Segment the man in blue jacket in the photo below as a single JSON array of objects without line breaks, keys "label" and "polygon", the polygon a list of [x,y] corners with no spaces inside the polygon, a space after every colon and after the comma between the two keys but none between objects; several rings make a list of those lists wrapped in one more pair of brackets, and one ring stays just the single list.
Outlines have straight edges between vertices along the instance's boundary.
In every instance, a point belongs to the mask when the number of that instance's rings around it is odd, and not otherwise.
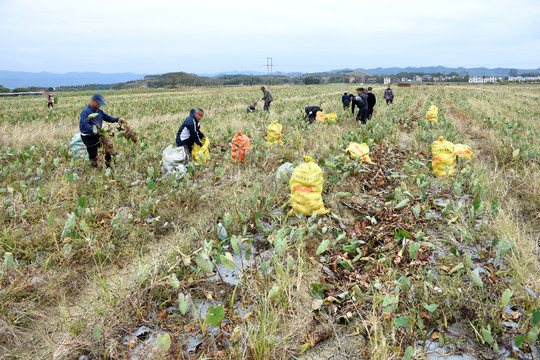
[{"label": "man in blue jacket", "polygon": [[350,104],[350,97],[348,93],[346,91],[342,97],[343,109],[345,110],[349,108]]},{"label": "man in blue jacket", "polygon": [[[99,94],[94,94],[88,106],[84,108],[80,114],[80,126],[79,124],[82,142],[86,145],[89,158],[93,167],[97,167],[97,162],[98,148],[102,146],[100,139],[99,131],[102,127],[103,121],[111,123],[123,123],[126,119],[112,117],[105,113],[99,108],[102,106],[106,106],[103,96]],[[105,158],[107,168],[110,164],[111,157],[108,153]]]},{"label": "man in blue jacket", "polygon": [[357,123],[360,122],[363,124],[366,124],[366,122],[368,111],[368,104],[367,95],[364,91],[364,88],[360,88],[356,89],[358,96],[354,97],[352,101],[352,112],[354,115],[354,111],[355,107],[358,107],[359,111],[356,118]]},{"label": "man in blue jacket", "polygon": [[200,109],[191,109],[190,114],[184,121],[180,127],[177,133],[176,138],[176,143],[178,147],[182,146],[186,149],[186,153],[189,159],[191,156],[192,150],[195,143],[203,147],[202,140],[205,136],[200,130],[200,122],[204,115],[204,110]]}]

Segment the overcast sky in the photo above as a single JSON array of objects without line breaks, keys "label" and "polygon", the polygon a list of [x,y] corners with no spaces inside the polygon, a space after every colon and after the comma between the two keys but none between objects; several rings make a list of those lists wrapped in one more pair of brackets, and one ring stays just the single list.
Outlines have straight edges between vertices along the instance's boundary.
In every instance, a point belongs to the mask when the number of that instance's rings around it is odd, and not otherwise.
[{"label": "overcast sky", "polygon": [[446,66],[540,68],[540,0],[407,0],[356,1],[304,0],[271,0],[267,1],[241,0],[135,0],[125,1],[107,0],[80,1],[74,0],[0,0],[0,70],[67,72],[78,71],[157,73],[176,71],[208,73],[232,70],[266,71],[266,56],[272,56],[276,71],[311,72],[330,69],[442,65]]}]

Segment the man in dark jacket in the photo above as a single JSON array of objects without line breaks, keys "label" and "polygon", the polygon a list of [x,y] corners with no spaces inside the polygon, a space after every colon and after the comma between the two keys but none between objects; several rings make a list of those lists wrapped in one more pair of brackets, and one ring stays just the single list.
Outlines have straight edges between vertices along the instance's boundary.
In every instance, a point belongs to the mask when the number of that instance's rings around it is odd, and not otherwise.
[{"label": "man in dark jacket", "polygon": [[388,105],[393,103],[394,94],[392,89],[391,88],[389,84],[388,86],[384,93],[384,97],[386,101],[387,106]]},{"label": "man in dark jacket", "polygon": [[367,115],[367,119],[369,120],[372,118],[373,112],[374,107],[376,103],[376,98],[375,94],[372,93],[372,87],[368,87],[367,98],[368,111]]},{"label": "man in dark jacket", "polygon": [[[80,122],[79,127],[82,141],[86,145],[89,158],[93,167],[97,167],[97,162],[98,148],[102,146],[100,140],[99,131],[102,127],[103,121],[111,123],[123,123],[126,119],[112,117],[103,112],[100,108],[102,106],[107,106],[101,94],[96,94],[92,96],[90,103],[84,108],[80,114]],[[110,167],[111,156],[108,153],[105,158],[107,167]]]},{"label": "man in dark jacket", "polygon": [[256,110],[257,102],[252,102],[254,103],[249,104],[246,109],[247,113],[252,113]]},{"label": "man in dark jacket", "polygon": [[309,106],[305,108],[306,115],[308,118],[309,125],[310,124],[312,124],[316,119],[317,112],[322,111],[322,110],[320,107],[316,106]]},{"label": "man in dark jacket", "polygon": [[350,104],[350,98],[348,93],[346,91],[342,97],[343,109],[345,110],[349,108]]},{"label": "man in dark jacket", "polygon": [[203,147],[202,140],[205,136],[200,130],[200,122],[204,115],[204,110],[200,109],[191,109],[190,114],[184,121],[180,127],[177,133],[176,140],[176,144],[178,147],[182,146],[185,148],[188,159],[191,158],[192,149],[195,143]]},{"label": "man in dark jacket", "polygon": [[269,112],[269,107],[272,101],[273,101],[273,97],[269,90],[263,86],[262,85],[261,90],[263,93],[263,97],[259,100],[262,101],[264,100],[264,104],[263,109],[267,112]]},{"label": "man in dark jacket", "polygon": [[358,123],[359,121],[363,124],[366,124],[367,114],[368,110],[367,101],[367,94],[365,94],[364,89],[365,88],[359,88],[357,89],[356,89],[358,96],[354,97],[353,101],[352,102],[352,112],[354,115],[354,110],[355,106],[358,107],[359,111],[357,115],[356,120]]}]

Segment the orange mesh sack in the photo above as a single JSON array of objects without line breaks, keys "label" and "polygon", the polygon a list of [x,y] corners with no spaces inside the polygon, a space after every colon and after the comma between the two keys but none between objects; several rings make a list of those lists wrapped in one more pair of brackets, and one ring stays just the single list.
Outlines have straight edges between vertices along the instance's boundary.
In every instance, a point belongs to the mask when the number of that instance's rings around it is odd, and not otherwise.
[{"label": "orange mesh sack", "polygon": [[250,149],[250,140],[248,136],[241,133],[241,131],[238,131],[233,138],[231,144],[232,144],[231,157],[231,161],[240,161],[240,162],[244,161],[249,157]]}]

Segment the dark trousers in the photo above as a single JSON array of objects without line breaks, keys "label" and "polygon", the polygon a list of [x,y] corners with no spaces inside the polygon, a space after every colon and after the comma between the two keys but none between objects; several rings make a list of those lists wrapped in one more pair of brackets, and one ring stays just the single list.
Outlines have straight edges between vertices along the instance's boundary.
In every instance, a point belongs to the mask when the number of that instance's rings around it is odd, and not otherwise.
[{"label": "dark trousers", "polygon": [[386,104],[388,105],[393,103],[393,100],[391,99],[386,99]]},{"label": "dark trousers", "polygon": [[269,107],[271,103],[271,101],[266,102],[264,104],[264,108],[263,106],[264,111],[269,112]]},{"label": "dark trousers", "polygon": [[346,100],[348,101],[343,101],[343,108],[344,110],[348,109],[350,105],[350,101]]},{"label": "dark trousers", "polygon": [[[102,146],[99,135],[90,135],[86,136],[81,136],[82,141],[86,145],[88,154],[89,156],[89,160],[93,162],[94,163],[96,162],[98,153],[98,149]],[[109,164],[112,157],[108,154],[106,154],[105,159],[106,163]]]},{"label": "dark trousers", "polygon": [[366,107],[361,107],[363,108],[359,108],[359,111],[356,118],[357,123],[359,120],[362,124],[366,124],[366,121],[368,112],[368,108]]},{"label": "dark trousers", "polygon": [[48,103],[48,108],[53,107],[54,107],[54,104],[51,102]]},{"label": "dark trousers", "polygon": [[370,108],[368,108],[367,117],[367,119],[371,119],[372,117],[374,108],[372,107]]},{"label": "dark trousers", "polygon": [[309,124],[313,124],[316,120],[316,113],[311,113],[313,114],[308,114],[308,120]]}]

